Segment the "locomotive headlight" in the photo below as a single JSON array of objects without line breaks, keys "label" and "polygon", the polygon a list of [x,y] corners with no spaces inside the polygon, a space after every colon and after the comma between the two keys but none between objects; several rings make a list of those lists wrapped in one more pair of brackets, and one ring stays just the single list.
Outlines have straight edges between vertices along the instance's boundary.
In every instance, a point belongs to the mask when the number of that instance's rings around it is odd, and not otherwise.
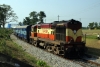
[{"label": "locomotive headlight", "polygon": [[76,30],[74,30],[74,34],[76,34]]}]

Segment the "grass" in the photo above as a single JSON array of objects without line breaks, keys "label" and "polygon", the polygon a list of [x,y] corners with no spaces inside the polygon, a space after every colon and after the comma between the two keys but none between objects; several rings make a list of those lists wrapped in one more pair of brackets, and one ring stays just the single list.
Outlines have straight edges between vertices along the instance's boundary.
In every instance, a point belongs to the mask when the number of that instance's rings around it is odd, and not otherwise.
[{"label": "grass", "polygon": [[46,63],[41,60],[43,62],[38,62],[41,61],[36,59],[38,58],[34,57],[23,50],[21,46],[19,46],[11,40],[9,36],[12,32],[12,30],[2,29],[0,29],[0,53],[1,53],[11,56],[12,58],[16,58],[31,65],[35,67],[49,67]]},{"label": "grass", "polygon": [[82,32],[87,34],[86,39],[86,45],[88,48],[88,53],[95,55],[100,56],[100,40],[97,39],[97,34],[100,33],[100,30],[82,30],[84,31]]},{"label": "grass", "polygon": [[83,33],[100,33],[100,30],[83,30],[82,29]]},{"label": "grass", "polygon": [[97,36],[95,35],[87,35],[86,38],[89,39],[97,39]]},{"label": "grass", "polygon": [[88,53],[93,54],[99,56],[100,56],[100,41],[99,41],[96,39],[87,39],[86,41],[86,45],[88,48]]}]

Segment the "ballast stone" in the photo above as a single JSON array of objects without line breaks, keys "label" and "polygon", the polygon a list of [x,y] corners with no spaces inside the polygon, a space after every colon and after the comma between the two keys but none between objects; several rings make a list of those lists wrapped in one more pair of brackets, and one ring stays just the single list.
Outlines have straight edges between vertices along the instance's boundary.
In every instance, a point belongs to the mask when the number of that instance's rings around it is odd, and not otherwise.
[{"label": "ballast stone", "polygon": [[54,55],[45,51],[31,45],[25,42],[18,39],[13,35],[11,35],[11,37],[15,43],[16,43],[21,46],[22,46],[22,47],[25,51],[29,53],[38,59],[40,59],[46,62],[49,66],[54,67],[84,67],[80,65],[70,61],[64,59]]}]

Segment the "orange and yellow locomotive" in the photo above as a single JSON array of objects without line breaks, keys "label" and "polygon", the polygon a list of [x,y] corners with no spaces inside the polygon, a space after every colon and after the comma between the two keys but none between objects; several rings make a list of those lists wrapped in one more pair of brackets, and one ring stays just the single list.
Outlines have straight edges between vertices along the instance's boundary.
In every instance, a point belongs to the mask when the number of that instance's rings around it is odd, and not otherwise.
[{"label": "orange and yellow locomotive", "polygon": [[83,56],[85,52],[86,47],[85,46],[85,41],[82,41],[82,35],[83,37],[82,32],[82,23],[73,19],[66,21],[56,21],[52,23],[46,23],[34,25],[31,27],[31,32],[30,41],[33,45],[38,46],[44,47],[43,48],[48,50],[49,51],[54,53],[58,55],[63,55],[65,57],[70,57]]},{"label": "orange and yellow locomotive", "polygon": [[[82,36],[83,36],[82,33],[82,23],[79,21],[72,19],[71,20],[65,21],[55,21],[51,23],[45,23],[32,25],[24,26],[22,28],[22,26],[15,29],[15,34],[19,35],[19,37],[21,37],[23,39],[27,40],[27,41],[35,46],[43,48],[50,52],[55,53],[53,54],[61,55],[68,58],[72,58],[79,57],[83,56],[86,51],[85,41],[81,40],[83,39]],[[21,32],[18,32],[19,31]]]}]

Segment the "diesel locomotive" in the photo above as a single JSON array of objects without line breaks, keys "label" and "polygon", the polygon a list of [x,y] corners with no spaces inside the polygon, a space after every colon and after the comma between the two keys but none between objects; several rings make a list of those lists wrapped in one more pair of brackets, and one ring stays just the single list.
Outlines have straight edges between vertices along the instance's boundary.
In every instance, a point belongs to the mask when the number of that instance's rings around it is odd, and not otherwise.
[{"label": "diesel locomotive", "polygon": [[55,21],[51,23],[44,23],[32,25],[16,26],[18,27],[14,28],[14,34],[21,39],[26,41],[37,47],[40,47],[47,50],[48,51],[53,53],[57,55],[60,55],[67,58],[72,58],[81,57],[85,54],[86,50],[86,48],[85,43],[86,45],[85,39],[85,37],[83,41],[82,27],[82,23],[79,21],[72,19],[66,21],[65,20],[61,21]]}]

